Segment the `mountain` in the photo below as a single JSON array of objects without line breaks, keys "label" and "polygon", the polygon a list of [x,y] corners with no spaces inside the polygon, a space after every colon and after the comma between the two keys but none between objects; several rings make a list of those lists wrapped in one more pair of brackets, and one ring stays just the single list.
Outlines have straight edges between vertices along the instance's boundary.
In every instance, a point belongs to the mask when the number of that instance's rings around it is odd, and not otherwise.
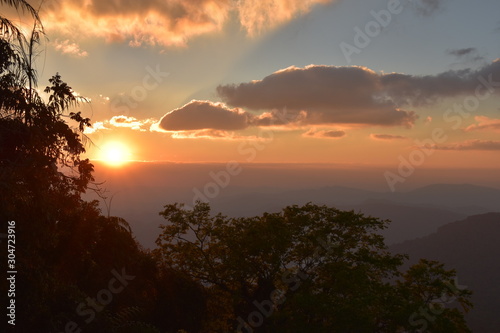
[{"label": "mountain", "polygon": [[481,213],[488,211],[500,211],[500,190],[495,188],[465,184],[435,184],[420,188],[401,194],[394,194],[391,199],[398,202],[403,202],[417,204],[433,205],[442,207],[446,207],[452,210],[470,215]]},{"label": "mountain", "polygon": [[434,184],[407,192],[378,192],[339,186],[332,186],[313,189],[289,190],[277,191],[273,193],[256,188],[248,189],[245,193],[240,189],[236,193],[230,188],[225,189],[220,195],[212,200],[214,208],[228,215],[247,216],[259,214],[265,211],[279,211],[282,207],[292,204],[303,204],[310,202],[317,204],[325,204],[337,207],[355,207],[367,202],[374,203],[398,204],[403,206],[432,207],[449,211],[465,216],[500,210],[500,189],[486,187],[467,184]]},{"label": "mountain", "polygon": [[489,213],[471,216],[463,220],[440,227],[436,233],[417,239],[391,246],[390,250],[396,253],[405,253],[410,255],[410,264],[417,262],[419,258],[435,260],[445,263],[447,267],[456,269],[459,284],[464,285],[474,292],[472,299],[475,308],[467,315],[468,323],[474,332],[489,333],[497,333],[500,326],[500,318],[497,313],[500,308],[500,244],[499,240],[500,234],[500,213]]},{"label": "mountain", "polygon": [[378,197],[381,193],[364,190],[338,186],[333,187],[325,187],[312,189],[290,190],[284,190],[271,192],[260,189],[247,189],[247,191],[242,193],[240,188],[239,193],[230,188],[212,201],[212,207],[215,211],[219,211],[226,215],[233,216],[246,216],[248,217],[262,214],[264,212],[277,212],[286,206],[295,204],[299,205],[303,205],[309,202],[337,207],[359,203],[369,199]]},{"label": "mountain", "polygon": [[[246,217],[259,215],[265,212],[278,212],[285,206],[295,204],[302,205],[308,202],[327,205],[346,210],[353,210],[392,221],[388,229],[383,232],[388,245],[389,244],[424,236],[436,231],[439,226],[458,220],[470,215],[500,210],[500,190],[492,188],[469,185],[457,185],[441,184],[428,186],[404,193],[379,192],[340,186],[330,186],[308,189],[283,189],[268,187],[242,187],[230,186],[220,190],[219,194],[209,201],[213,210],[232,217]],[[112,200],[111,215],[123,217],[129,222],[138,240],[143,246],[151,248],[155,246],[154,242],[160,231],[158,226],[165,221],[157,214],[167,204],[181,201],[192,206],[194,194],[193,188],[203,189],[202,186],[188,187],[174,187],[160,183],[156,185],[126,184],[116,181],[110,183],[110,196],[114,195]]]},{"label": "mountain", "polygon": [[467,215],[451,211],[444,208],[425,206],[421,206],[388,202],[372,202],[368,201],[362,204],[353,206],[342,206],[338,208],[351,210],[382,219],[391,221],[387,229],[381,232],[385,239],[386,244],[390,245],[412,239],[422,237],[437,231],[440,226],[465,218]]}]

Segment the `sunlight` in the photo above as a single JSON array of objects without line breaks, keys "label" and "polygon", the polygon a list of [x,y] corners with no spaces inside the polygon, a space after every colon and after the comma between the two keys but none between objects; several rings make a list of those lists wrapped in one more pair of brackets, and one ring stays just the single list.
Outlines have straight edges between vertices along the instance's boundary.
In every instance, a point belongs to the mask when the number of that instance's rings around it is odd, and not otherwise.
[{"label": "sunlight", "polygon": [[131,156],[130,149],[124,144],[120,142],[109,142],[105,144],[101,147],[100,160],[111,166],[121,166],[126,163],[130,161]]}]

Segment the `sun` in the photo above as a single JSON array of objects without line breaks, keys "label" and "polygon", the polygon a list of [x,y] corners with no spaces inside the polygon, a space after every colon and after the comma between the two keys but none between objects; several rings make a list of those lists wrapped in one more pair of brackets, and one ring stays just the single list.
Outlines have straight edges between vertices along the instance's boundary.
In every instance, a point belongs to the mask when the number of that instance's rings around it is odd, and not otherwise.
[{"label": "sun", "polygon": [[113,142],[109,142],[105,144],[101,147],[100,158],[103,162],[111,166],[115,166],[116,167],[121,166],[126,163],[130,161],[131,155],[130,149],[124,144],[120,142],[115,141]]}]

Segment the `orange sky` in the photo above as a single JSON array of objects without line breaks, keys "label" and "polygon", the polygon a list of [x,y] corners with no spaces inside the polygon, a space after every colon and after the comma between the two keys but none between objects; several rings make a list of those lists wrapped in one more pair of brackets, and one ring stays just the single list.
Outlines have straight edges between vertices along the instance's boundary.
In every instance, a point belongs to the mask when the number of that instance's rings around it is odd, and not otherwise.
[{"label": "orange sky", "polygon": [[[94,125],[86,133],[94,144],[87,149],[90,159],[110,160],[113,166],[125,167],[122,161],[225,162],[234,160],[243,163],[334,163],[385,168],[393,177],[403,177],[402,164],[414,168],[500,168],[500,61],[498,1],[482,0],[480,7],[468,2],[376,0],[372,2],[315,0],[173,1],[150,0],[137,2],[84,0],[46,1],[40,10],[48,38],[39,67],[42,87],[47,78],[57,72],[79,93],[90,98],[92,104],[81,106],[82,111],[91,118]],[[29,1],[37,6],[41,1]]]}]

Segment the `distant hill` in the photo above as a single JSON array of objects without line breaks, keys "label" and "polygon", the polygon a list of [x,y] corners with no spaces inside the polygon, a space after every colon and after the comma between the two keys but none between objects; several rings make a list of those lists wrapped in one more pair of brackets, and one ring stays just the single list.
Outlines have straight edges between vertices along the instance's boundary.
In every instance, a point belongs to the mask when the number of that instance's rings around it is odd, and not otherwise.
[{"label": "distant hill", "polygon": [[437,232],[422,238],[404,242],[390,247],[391,251],[398,253],[405,253],[410,255],[410,263],[415,263],[420,257],[439,261],[445,263],[447,267],[456,269],[459,283],[474,291],[473,300],[475,307],[467,316],[468,322],[474,332],[487,333],[498,333],[500,326],[500,317],[498,313],[500,306],[500,213],[489,213],[471,216],[463,220],[440,227]]},{"label": "distant hill", "polygon": [[341,206],[342,209],[353,209],[358,212],[375,217],[390,220],[391,222],[388,228],[381,232],[385,239],[385,243],[389,245],[425,236],[436,231],[440,226],[465,218],[467,215],[451,211],[444,208],[425,206],[413,206],[409,204],[404,204],[380,202],[367,202],[362,204],[354,206]]},{"label": "distant hill", "polygon": [[229,189],[219,197],[213,200],[212,207],[215,211],[232,216],[252,216],[267,212],[277,212],[287,205],[296,204],[300,205],[310,202],[317,204],[324,204],[346,210],[353,210],[384,219],[388,219],[392,221],[388,229],[383,232],[387,245],[424,236],[436,231],[439,226],[462,219],[470,215],[494,211],[500,211],[500,190],[493,188],[464,184],[435,184],[404,193],[378,192],[337,186],[314,189],[292,190],[278,192],[262,191],[253,189],[245,193],[239,188],[237,192]]},{"label": "distant hill", "polygon": [[400,194],[392,194],[392,200],[394,201],[418,204],[434,205],[447,208],[452,210],[470,215],[481,213],[488,211],[500,211],[500,190],[495,188],[465,184],[435,184],[416,189],[412,191]]},{"label": "distant hill", "polygon": [[[460,185],[439,184],[424,187],[404,193],[378,192],[339,186],[333,186],[309,189],[286,190],[267,187],[229,187],[224,189],[210,202],[214,212],[220,212],[229,216],[253,216],[268,212],[277,212],[287,205],[296,204],[300,205],[310,202],[332,206],[342,209],[359,211],[372,216],[392,220],[391,226],[384,233],[387,245],[424,236],[436,231],[438,227],[474,214],[479,214],[494,211],[500,211],[500,190],[491,188],[464,184]],[[157,214],[165,204],[176,202],[193,203],[193,189],[174,188],[163,185],[133,186],[115,183],[111,211],[111,215],[123,217],[129,222],[138,240],[146,247],[151,248],[155,246],[154,242],[160,231],[158,226],[165,221]]]},{"label": "distant hill", "polygon": [[426,206],[438,208],[454,212],[465,216],[500,210],[500,189],[466,184],[434,184],[407,192],[378,192],[339,186],[335,186],[313,189],[291,190],[270,192],[252,188],[242,193],[241,189],[234,191],[230,188],[224,190],[221,195],[213,200],[213,207],[229,215],[252,215],[259,214],[265,211],[277,211],[286,205],[312,202],[316,204],[325,204],[337,207],[352,207],[368,202],[402,204],[406,206]]}]

